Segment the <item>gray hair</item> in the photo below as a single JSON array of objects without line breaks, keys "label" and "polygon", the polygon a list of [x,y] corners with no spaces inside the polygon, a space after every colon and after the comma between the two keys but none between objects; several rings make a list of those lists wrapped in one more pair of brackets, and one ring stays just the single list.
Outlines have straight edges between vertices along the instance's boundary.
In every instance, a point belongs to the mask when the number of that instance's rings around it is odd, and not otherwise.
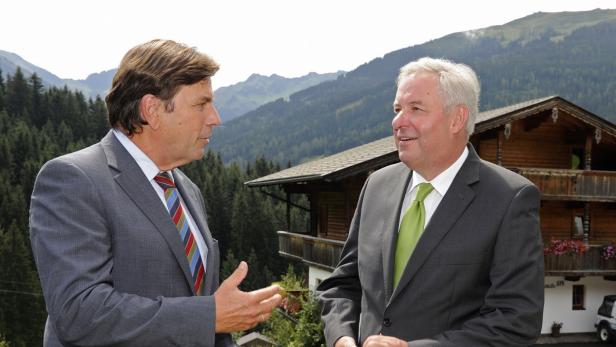
[{"label": "gray hair", "polygon": [[447,111],[451,110],[452,107],[459,105],[465,105],[468,109],[469,115],[466,125],[466,129],[469,136],[474,132],[476,117],[478,113],[480,90],[480,85],[477,77],[475,73],[469,66],[442,59],[438,59],[425,57],[418,60],[410,62],[401,68],[397,80],[398,86],[403,79],[420,72],[425,72],[437,74],[439,78],[439,91]]}]

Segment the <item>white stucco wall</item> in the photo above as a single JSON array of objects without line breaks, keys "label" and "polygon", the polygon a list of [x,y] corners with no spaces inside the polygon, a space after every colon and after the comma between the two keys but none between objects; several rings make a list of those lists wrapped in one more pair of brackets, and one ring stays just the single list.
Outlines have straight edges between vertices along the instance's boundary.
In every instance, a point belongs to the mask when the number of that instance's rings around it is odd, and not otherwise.
[{"label": "white stucco wall", "polygon": [[319,282],[327,278],[331,275],[331,272],[329,271],[324,270],[320,268],[312,266],[309,266],[309,273],[308,271],[309,279],[308,284],[310,289],[313,290],[315,289]]},{"label": "white stucco wall", "polygon": [[[545,301],[543,319],[542,333],[546,334],[550,333],[553,322],[564,322],[560,333],[567,333],[590,332],[595,331],[594,325],[598,308],[602,301],[604,296],[610,294],[616,294],[616,282],[604,280],[602,276],[591,276],[587,277],[582,277],[578,282],[565,281],[563,277],[545,277]],[[585,295],[585,310],[572,310],[572,301],[573,285],[584,285]]]},{"label": "white stucco wall", "polygon": [[[570,333],[591,332],[595,331],[594,325],[597,311],[605,295],[612,295],[616,294],[616,281],[605,281],[601,276],[580,277],[580,280],[575,282],[565,280],[564,277],[547,277],[544,279],[545,289],[545,299],[542,329],[542,334],[550,334],[552,322],[564,322],[560,333]],[[585,310],[572,310],[573,285],[584,285],[585,295]],[[309,270],[309,287],[314,290],[320,279],[322,281],[330,276],[331,272],[310,265]]]}]

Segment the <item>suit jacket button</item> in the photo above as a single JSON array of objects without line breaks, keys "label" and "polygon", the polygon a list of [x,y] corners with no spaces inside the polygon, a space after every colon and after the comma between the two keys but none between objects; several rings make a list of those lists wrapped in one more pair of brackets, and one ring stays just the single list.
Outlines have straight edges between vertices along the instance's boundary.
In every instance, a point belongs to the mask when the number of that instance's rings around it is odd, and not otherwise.
[{"label": "suit jacket button", "polygon": [[383,321],[383,325],[386,327],[390,327],[391,325],[391,320],[389,318],[385,318]]}]

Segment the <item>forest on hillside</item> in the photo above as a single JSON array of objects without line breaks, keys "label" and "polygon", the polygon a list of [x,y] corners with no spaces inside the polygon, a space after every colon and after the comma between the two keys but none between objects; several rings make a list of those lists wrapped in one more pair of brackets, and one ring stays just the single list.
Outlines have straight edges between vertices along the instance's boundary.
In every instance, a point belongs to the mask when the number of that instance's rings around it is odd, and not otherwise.
[{"label": "forest on hillside", "polygon": [[[504,43],[497,37],[483,36],[471,37],[465,33],[457,33],[419,45],[392,52],[363,65],[331,81],[294,93],[288,100],[278,99],[227,123],[215,134],[211,148],[219,152],[225,162],[248,163],[261,154],[277,162],[297,164],[309,158],[332,154],[387,136],[391,133],[392,105],[396,90],[395,80],[400,67],[413,60],[426,56],[449,59],[469,65],[476,71],[481,83],[480,111],[485,111],[521,102],[553,95],[558,95],[616,124],[616,22],[611,21],[581,28],[565,36],[548,30],[529,41],[525,39]],[[506,31],[506,25],[500,30]]]},{"label": "forest on hillside", "polygon": [[[82,93],[56,88],[44,89],[37,74],[27,78],[18,69],[14,75],[4,78],[0,71],[0,346],[4,340],[12,347],[28,347],[41,345],[46,316],[43,298],[30,247],[28,227],[28,206],[36,175],[43,163],[54,157],[83,148],[100,140],[109,129],[105,104],[102,99],[86,99]],[[280,279],[287,269],[289,262],[278,255],[276,230],[287,230],[285,204],[254,189],[245,188],[243,182],[280,170],[279,166],[260,157],[242,169],[237,165],[224,165],[219,155],[209,151],[202,160],[187,165],[181,169],[201,188],[206,204],[209,226],[215,238],[219,240],[222,260],[221,279],[226,278],[243,259],[249,263],[249,274],[240,287],[245,290],[260,288]],[[292,230],[306,230],[307,216],[294,208],[291,215]],[[270,193],[283,197],[282,192],[271,189]],[[306,206],[306,201],[295,201]]]}]

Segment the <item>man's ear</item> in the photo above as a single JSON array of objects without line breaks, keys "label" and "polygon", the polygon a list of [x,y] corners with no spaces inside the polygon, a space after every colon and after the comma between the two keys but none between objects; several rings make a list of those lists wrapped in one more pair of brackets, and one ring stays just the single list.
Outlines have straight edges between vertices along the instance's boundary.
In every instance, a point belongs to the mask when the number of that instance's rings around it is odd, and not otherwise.
[{"label": "man's ear", "polygon": [[161,104],[160,99],[155,96],[151,94],[145,94],[141,99],[139,103],[139,107],[140,115],[143,121],[144,121],[154,130],[158,129],[160,125],[160,116],[159,112]]},{"label": "man's ear", "polygon": [[458,133],[466,129],[466,124],[468,120],[469,114],[468,108],[463,105],[458,105],[454,107],[454,108],[450,125],[450,129],[452,130],[452,133]]}]

